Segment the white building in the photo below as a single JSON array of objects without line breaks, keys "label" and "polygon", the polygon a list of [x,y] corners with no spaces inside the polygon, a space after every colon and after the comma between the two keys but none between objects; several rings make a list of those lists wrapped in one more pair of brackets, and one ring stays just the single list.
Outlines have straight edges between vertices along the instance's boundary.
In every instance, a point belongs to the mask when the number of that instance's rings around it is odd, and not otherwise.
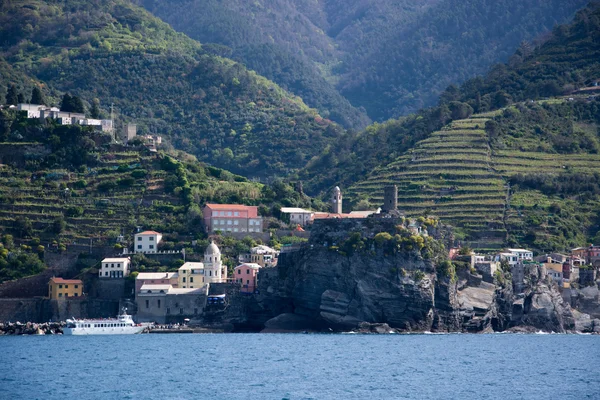
[{"label": "white building", "polygon": [[533,259],[533,252],[529,250],[523,249],[509,249],[511,248],[507,249],[507,252],[517,256],[518,260],[521,261],[532,261]]},{"label": "white building", "polygon": [[514,253],[509,253],[503,252],[505,253],[499,253],[494,259],[494,261],[500,262],[505,261],[512,267],[516,265],[519,261],[519,260],[518,256],[513,254]]},{"label": "white building", "polygon": [[312,222],[314,216],[314,212],[312,211],[294,207],[281,207],[281,213],[289,215],[290,224],[296,224],[302,226],[304,226]]},{"label": "white building", "polygon": [[17,105],[17,110],[20,111],[27,111],[27,118],[40,118],[40,110],[41,110],[48,107],[42,105],[21,103]]},{"label": "white building", "polygon": [[130,259],[128,258],[104,258],[101,263],[101,267],[99,271],[99,277],[104,278],[121,278],[125,277],[129,275]]},{"label": "white building", "polygon": [[134,253],[156,253],[158,246],[162,239],[162,234],[154,231],[146,231],[139,233],[135,234],[134,239]]}]

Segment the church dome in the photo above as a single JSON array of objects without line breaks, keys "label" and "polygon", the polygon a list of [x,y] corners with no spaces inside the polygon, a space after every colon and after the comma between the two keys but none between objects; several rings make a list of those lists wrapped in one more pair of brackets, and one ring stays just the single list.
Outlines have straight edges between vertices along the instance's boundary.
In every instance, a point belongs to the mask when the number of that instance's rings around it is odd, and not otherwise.
[{"label": "church dome", "polygon": [[219,249],[218,247],[215,243],[211,241],[210,245],[206,248],[205,255],[219,255],[221,254]]}]

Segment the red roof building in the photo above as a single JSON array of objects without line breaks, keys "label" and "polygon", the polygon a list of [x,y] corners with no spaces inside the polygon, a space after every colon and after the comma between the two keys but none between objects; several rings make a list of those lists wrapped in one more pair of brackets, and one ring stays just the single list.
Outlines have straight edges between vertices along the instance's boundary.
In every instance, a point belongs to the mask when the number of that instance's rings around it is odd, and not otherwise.
[{"label": "red roof building", "polygon": [[240,232],[246,232],[250,233],[257,232],[263,232],[263,218],[258,216],[258,207],[254,206],[237,205],[233,204],[206,204],[203,210],[203,216],[205,228],[208,233],[214,233],[215,231],[239,233]]}]

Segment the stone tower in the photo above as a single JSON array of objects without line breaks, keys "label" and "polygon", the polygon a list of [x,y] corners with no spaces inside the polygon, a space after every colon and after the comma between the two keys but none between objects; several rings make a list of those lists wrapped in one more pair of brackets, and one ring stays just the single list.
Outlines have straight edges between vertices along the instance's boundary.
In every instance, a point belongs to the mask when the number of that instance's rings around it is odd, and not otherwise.
[{"label": "stone tower", "polygon": [[398,190],[396,185],[391,185],[384,188],[384,203],[382,209],[383,212],[388,212],[397,210],[398,206]]},{"label": "stone tower", "polygon": [[340,188],[336,186],[333,191],[332,200],[332,213],[341,214],[342,212],[342,196]]}]

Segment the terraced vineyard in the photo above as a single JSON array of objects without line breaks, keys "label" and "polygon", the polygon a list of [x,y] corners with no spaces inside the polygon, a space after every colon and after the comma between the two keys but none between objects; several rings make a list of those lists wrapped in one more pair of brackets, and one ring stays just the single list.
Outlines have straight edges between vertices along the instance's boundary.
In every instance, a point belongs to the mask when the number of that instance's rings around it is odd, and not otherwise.
[{"label": "terraced vineyard", "polygon": [[[135,151],[120,145],[112,145],[110,150],[100,152],[98,165],[78,171],[53,169],[33,172],[18,167],[5,164],[0,166],[0,232],[14,232],[24,225],[28,232],[17,236],[38,237],[45,243],[56,239],[59,232],[62,242],[76,242],[86,238],[113,239],[124,230],[128,232],[138,225],[154,229],[164,229],[168,232],[178,227],[185,231],[184,224],[188,222],[180,188],[166,188],[178,177],[161,167],[162,154],[151,153],[145,150]],[[202,189],[194,188],[194,193],[206,199],[234,196],[249,199],[260,197],[260,185],[249,182],[229,182],[213,176],[196,163],[198,176],[202,179]],[[62,229],[57,221],[65,221]],[[218,175],[222,170],[212,169]]]},{"label": "terraced vineyard", "polygon": [[542,198],[529,203],[523,201],[531,196],[521,192],[511,199],[508,182],[511,177],[520,174],[600,173],[600,154],[554,154],[492,149],[484,127],[487,121],[500,114],[500,110],[496,112],[476,115],[468,119],[456,121],[417,144],[411,151],[398,158],[392,163],[376,170],[365,180],[354,185],[348,189],[348,198],[367,198],[374,204],[382,204],[384,186],[394,184],[398,186],[399,208],[409,216],[428,214],[434,215],[457,228],[457,237],[472,241],[472,245],[483,250],[490,250],[503,247],[510,231],[524,232],[527,210],[552,203],[548,197],[536,192]]}]

